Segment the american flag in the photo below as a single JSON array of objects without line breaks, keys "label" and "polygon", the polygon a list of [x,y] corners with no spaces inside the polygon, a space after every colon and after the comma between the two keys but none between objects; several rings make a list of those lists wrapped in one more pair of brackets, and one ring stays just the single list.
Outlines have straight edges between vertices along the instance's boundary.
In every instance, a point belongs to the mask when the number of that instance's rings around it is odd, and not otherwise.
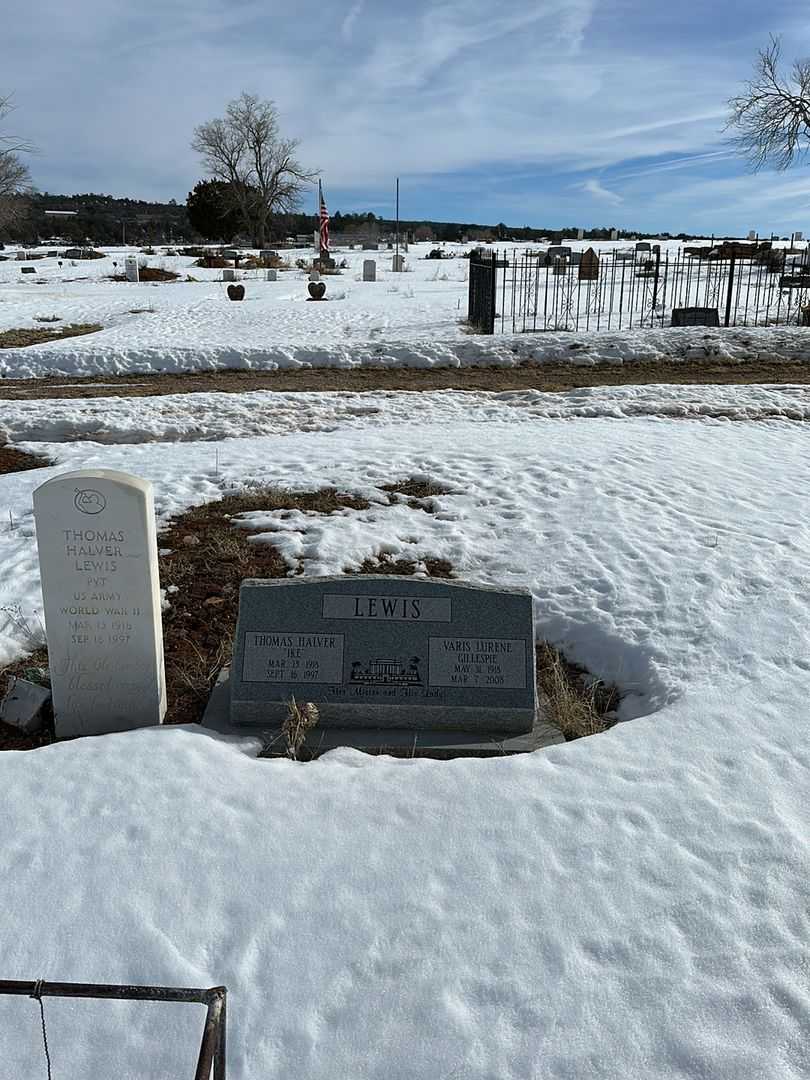
[{"label": "american flag", "polygon": [[321,182],[319,181],[320,210],[319,215],[320,222],[319,226],[320,230],[320,246],[321,252],[329,253],[329,216],[323,194]]}]

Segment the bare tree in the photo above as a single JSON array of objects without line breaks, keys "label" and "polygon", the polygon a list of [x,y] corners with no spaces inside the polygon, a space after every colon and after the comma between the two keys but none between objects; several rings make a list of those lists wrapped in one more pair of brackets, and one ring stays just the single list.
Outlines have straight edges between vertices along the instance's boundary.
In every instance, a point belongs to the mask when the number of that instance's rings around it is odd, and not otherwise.
[{"label": "bare tree", "polygon": [[290,213],[298,207],[304,188],[318,176],[317,172],[304,168],[295,157],[299,141],[281,138],[278,112],[273,102],[260,100],[256,95],[244,93],[227,105],[224,116],[196,127],[191,146],[200,155],[204,167],[212,178],[227,183],[245,226],[251,233],[257,246],[265,246],[269,223],[274,213]]},{"label": "bare tree", "polygon": [[768,48],[759,51],[753,78],[746,83],[743,92],[729,101],[730,112],[726,128],[735,132],[734,139],[738,149],[756,169],[772,162],[779,170],[785,170],[810,149],[810,60],[796,60],[789,75],[784,77],[780,71],[781,41],[772,35]]},{"label": "bare tree", "polygon": [[[29,170],[20,157],[21,153],[31,152],[32,148],[29,144],[13,136],[0,134],[0,226],[12,224],[24,213],[25,206],[20,197],[31,191],[30,176]],[[0,121],[12,110],[10,96],[0,98]]]}]

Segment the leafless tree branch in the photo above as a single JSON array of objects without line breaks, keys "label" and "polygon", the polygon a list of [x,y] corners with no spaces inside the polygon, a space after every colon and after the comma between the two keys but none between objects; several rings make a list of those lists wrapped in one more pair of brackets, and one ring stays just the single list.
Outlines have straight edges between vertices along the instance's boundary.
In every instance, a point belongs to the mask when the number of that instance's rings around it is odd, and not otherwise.
[{"label": "leafless tree branch", "polygon": [[759,52],[753,78],[746,83],[743,92],[729,101],[729,114],[726,129],[734,132],[733,140],[741,154],[746,157],[755,170],[771,162],[778,170],[785,170],[810,149],[810,60],[799,60],[794,63],[789,77],[783,77],[780,71],[781,41],[772,36],[768,47]]}]

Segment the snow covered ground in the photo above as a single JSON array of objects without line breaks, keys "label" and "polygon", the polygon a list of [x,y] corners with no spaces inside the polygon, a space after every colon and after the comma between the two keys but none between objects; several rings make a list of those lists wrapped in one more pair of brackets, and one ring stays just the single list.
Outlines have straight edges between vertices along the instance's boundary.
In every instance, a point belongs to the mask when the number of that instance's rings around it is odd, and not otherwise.
[{"label": "snow covered ground", "polygon": [[[456,257],[439,261],[424,259],[432,244],[411,245],[404,274],[391,273],[392,252],[337,251],[336,258],[349,264],[340,276],[326,278],[329,303],[310,303],[303,270],[280,271],[278,281],[267,282],[262,271],[239,271],[247,293],[243,303],[228,302],[222,271],[196,268],[191,257],[143,256],[147,264],[179,272],[182,279],[174,283],[136,284],[109,281],[110,274],[121,273],[127,249],[107,249],[106,259],[58,264],[56,257],[33,262],[37,274],[23,277],[17,260],[0,262],[0,330],[48,326],[37,320],[58,317],[60,323],[98,323],[104,328],[99,333],[26,347],[0,350],[0,377],[32,378],[50,374],[81,375],[191,371],[219,368],[376,367],[413,367],[487,365],[513,366],[521,362],[568,361],[583,365],[660,358],[671,360],[715,358],[734,361],[810,359],[810,336],[804,328],[709,330],[705,328],[479,336],[466,334],[460,323],[466,317],[469,262],[460,256],[470,245],[445,245]],[[362,281],[362,262],[374,257],[379,265],[377,282]],[[311,250],[281,252],[292,261],[312,258]]]},{"label": "snow covered ground", "polygon": [[[30,491],[58,470],[104,465],[152,478],[161,519],[243,483],[313,488],[328,483],[370,497],[371,509],[333,514],[250,515],[287,557],[312,575],[338,572],[377,552],[449,558],[463,578],[531,587],[539,633],[623,689],[622,723],[604,735],[514,759],[441,763],[368,758],[344,749],[308,765],[254,760],[256,742],[187,729],[155,729],[0,756],[2,976],[229,986],[231,1076],[327,1080],[337,1076],[406,1078],[799,1080],[810,1073],[810,914],[808,692],[810,681],[810,531],[807,516],[807,387],[659,387],[600,388],[568,394],[185,395],[172,398],[3,403],[0,433],[57,461],[53,468],[0,477],[0,604],[20,602],[28,614],[40,606]],[[201,1017],[190,1008],[46,1002],[55,1076],[188,1075],[192,1070]],[[44,1074],[36,1006],[30,1000],[0,1000],[0,1058],[8,1075],[27,1080]],[[382,483],[414,475],[427,476],[449,488],[431,515],[383,500]],[[12,627],[0,625],[0,664],[20,653],[23,643]]]}]

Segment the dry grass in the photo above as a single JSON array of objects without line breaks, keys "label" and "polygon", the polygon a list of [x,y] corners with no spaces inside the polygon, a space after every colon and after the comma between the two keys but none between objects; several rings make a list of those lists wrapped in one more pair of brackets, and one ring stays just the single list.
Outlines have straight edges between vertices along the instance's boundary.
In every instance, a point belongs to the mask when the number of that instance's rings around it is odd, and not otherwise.
[{"label": "dry grass", "polygon": [[51,463],[47,458],[21,451],[13,447],[3,444],[0,448],[0,474],[16,473],[49,466]]},{"label": "dry grass", "polygon": [[391,493],[397,494],[416,499],[426,499],[452,493],[451,489],[437,482],[423,478],[411,477],[403,480],[392,482],[382,486],[382,490]]},{"label": "dry grass", "polygon": [[104,328],[99,324],[70,324],[62,327],[22,328],[6,330],[0,333],[0,349],[25,347],[75,336],[81,336],[97,332]]},{"label": "dry grass", "polygon": [[428,557],[419,561],[402,558],[398,558],[386,553],[381,553],[377,556],[366,558],[358,569],[345,569],[344,574],[377,574],[395,576],[413,576],[424,566],[428,576],[432,578],[449,579],[454,577],[452,564],[447,560],[434,557]]},{"label": "dry grass", "polygon": [[619,692],[617,686],[592,678],[586,670],[567,661],[562,653],[548,642],[541,642],[537,647],[537,683],[540,696],[545,698],[551,722],[558,726],[567,740],[588,736],[605,731],[615,723],[614,713],[619,701]]}]

